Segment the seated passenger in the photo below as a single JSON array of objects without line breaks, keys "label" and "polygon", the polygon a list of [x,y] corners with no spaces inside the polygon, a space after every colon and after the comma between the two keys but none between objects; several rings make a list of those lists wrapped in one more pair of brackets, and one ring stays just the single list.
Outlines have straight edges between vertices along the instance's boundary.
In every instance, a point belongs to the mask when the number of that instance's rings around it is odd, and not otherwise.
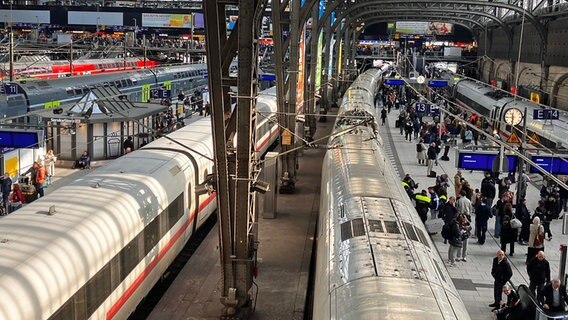
[{"label": "seated passenger", "polygon": [[13,184],[13,190],[9,197],[9,204],[8,209],[9,209],[8,213],[12,212],[22,207],[22,204],[25,203],[26,199],[24,194],[20,188],[20,184]]},{"label": "seated passenger", "polygon": [[80,158],[74,162],[72,169],[80,168],[81,169],[90,168],[90,157],[88,153],[88,151],[84,151]]}]

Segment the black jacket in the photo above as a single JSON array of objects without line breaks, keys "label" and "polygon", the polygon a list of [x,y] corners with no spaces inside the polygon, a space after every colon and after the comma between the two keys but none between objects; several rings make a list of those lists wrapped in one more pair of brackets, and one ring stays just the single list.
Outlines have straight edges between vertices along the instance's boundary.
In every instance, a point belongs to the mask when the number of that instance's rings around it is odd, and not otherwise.
[{"label": "black jacket", "polygon": [[488,220],[492,217],[491,210],[491,208],[486,204],[482,204],[477,207],[475,211],[475,219],[476,223],[482,225],[486,225]]},{"label": "black jacket", "polygon": [[[542,290],[540,295],[538,297],[541,304],[547,304],[551,306],[553,299],[553,291],[552,284],[547,284]],[[568,296],[566,291],[566,287],[564,285],[560,285],[559,289],[560,291],[560,299],[561,303],[568,303]]]},{"label": "black jacket", "polygon": [[529,276],[531,282],[538,284],[542,284],[550,282],[550,269],[549,262],[545,259],[541,261],[535,257],[527,264],[527,272]]},{"label": "black jacket", "polygon": [[435,160],[436,158],[436,151],[435,147],[431,146],[430,146],[427,151],[427,156],[429,160]]},{"label": "black jacket", "polygon": [[501,283],[505,283],[511,279],[512,275],[512,270],[510,265],[507,259],[505,257],[500,263],[497,257],[496,256],[493,260],[491,274],[495,280]]},{"label": "black jacket", "polygon": [[496,194],[496,190],[494,181],[490,178],[484,178],[481,184],[481,188],[480,191],[482,195],[488,198],[494,199]]}]

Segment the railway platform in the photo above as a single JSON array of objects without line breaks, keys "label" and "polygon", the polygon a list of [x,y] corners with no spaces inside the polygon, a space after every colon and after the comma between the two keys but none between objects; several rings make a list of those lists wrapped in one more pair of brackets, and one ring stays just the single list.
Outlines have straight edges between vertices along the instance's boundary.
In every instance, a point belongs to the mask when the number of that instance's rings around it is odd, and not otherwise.
[{"label": "railway platform", "polygon": [[[274,319],[279,320],[304,319],[304,313],[310,312],[305,309],[312,252],[319,205],[321,170],[325,149],[310,149],[304,151],[303,156],[299,158],[299,169],[295,195],[278,195],[277,215],[275,219],[265,219],[261,217],[259,223],[259,276],[254,280],[256,284],[253,291],[255,312],[252,319]],[[218,319],[224,307],[220,304],[221,273],[219,255],[217,226],[215,226],[162,297],[147,320]],[[332,120],[318,124],[316,139],[329,133],[333,124]]]},{"label": "railway platform", "polygon": [[[488,221],[487,239],[485,245],[478,245],[476,239],[469,239],[467,262],[457,262],[457,267],[446,266],[459,293],[470,314],[472,320],[486,320],[495,319],[488,304],[493,303],[493,280],[491,273],[492,260],[500,248],[499,239],[494,238],[494,217]],[[395,128],[395,121],[398,117],[398,110],[393,109],[388,116],[387,125],[381,126],[380,132],[391,161],[402,178],[406,173],[410,173],[419,186],[417,192],[435,185],[435,179],[427,177],[427,166],[418,164],[416,156],[416,141],[405,141],[404,136],[400,134],[399,128]],[[560,244],[568,244],[568,237],[562,234],[562,220],[554,220],[551,224],[552,240],[545,240],[545,253],[551,267],[551,278],[559,276]],[[527,247],[516,243],[514,256],[508,258],[511,263],[513,274],[511,281],[516,285],[529,283],[525,263]],[[457,171],[455,164],[455,147],[452,148],[448,155],[451,161],[439,161],[439,165],[432,168],[440,175],[446,173],[450,178],[450,186],[448,190],[448,197],[455,195],[453,182],[453,178]],[[444,262],[448,260],[448,245],[445,244],[441,235],[442,219],[429,220],[426,223],[429,230],[438,234],[431,236]],[[533,213],[540,198],[539,192],[541,177],[537,175],[531,175],[532,182],[528,187],[526,196],[528,209]],[[474,188],[480,188],[483,172],[462,170],[462,175],[470,184]],[[516,185],[512,184],[510,190],[516,190]]]}]

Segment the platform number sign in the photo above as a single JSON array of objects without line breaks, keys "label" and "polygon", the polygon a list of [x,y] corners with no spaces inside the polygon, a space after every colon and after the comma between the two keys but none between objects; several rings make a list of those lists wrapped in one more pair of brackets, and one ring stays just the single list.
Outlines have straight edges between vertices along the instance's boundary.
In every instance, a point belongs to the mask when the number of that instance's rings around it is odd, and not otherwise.
[{"label": "platform number sign", "polygon": [[533,120],[558,120],[559,118],[559,110],[555,109],[539,109],[533,111]]},{"label": "platform number sign", "polygon": [[429,104],[423,103],[416,103],[416,112],[421,113],[427,113],[429,108]]},{"label": "platform number sign", "polygon": [[18,86],[15,84],[4,84],[3,88],[6,95],[10,95],[17,94],[18,92]]},{"label": "platform number sign", "polygon": [[171,90],[167,90],[162,88],[158,89],[151,89],[151,96],[153,99],[157,99],[170,98],[171,96]]},{"label": "platform number sign", "polygon": [[429,113],[433,116],[439,116],[440,114],[440,108],[438,106],[434,105],[430,106],[430,108]]}]

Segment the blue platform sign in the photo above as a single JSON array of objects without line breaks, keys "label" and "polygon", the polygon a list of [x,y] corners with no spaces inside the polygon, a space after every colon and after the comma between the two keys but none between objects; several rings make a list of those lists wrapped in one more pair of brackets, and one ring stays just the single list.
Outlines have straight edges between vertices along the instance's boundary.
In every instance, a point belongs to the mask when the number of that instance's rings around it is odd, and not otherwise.
[{"label": "blue platform sign", "polygon": [[533,111],[533,120],[558,120],[559,118],[559,110],[553,109],[538,109]]},{"label": "blue platform sign", "polygon": [[168,90],[160,88],[161,89],[152,89],[151,91],[151,95],[153,99],[171,98],[171,90]]},{"label": "blue platform sign", "polygon": [[431,105],[430,107],[429,114],[433,116],[439,116],[440,114],[440,109],[439,107],[435,105]]},{"label": "blue platform sign", "polygon": [[39,132],[35,131],[18,131],[0,130],[0,148],[38,148],[40,145],[39,136]]},{"label": "blue platform sign", "polygon": [[[458,155],[457,164],[457,168],[468,170],[485,171],[493,171],[493,165],[494,161],[498,158],[498,152],[485,152],[469,150],[459,150]],[[515,172],[517,169],[517,163],[518,157],[515,155],[506,155],[508,165],[507,172]]]},{"label": "blue platform sign", "polygon": [[[531,160],[536,163],[539,167],[548,172],[553,174],[568,175],[568,158],[556,157],[539,155],[531,156]],[[531,165],[529,172],[532,173],[542,173],[538,169]]]},{"label": "blue platform sign", "polygon": [[448,85],[448,81],[446,80],[429,80],[428,82],[428,86],[431,87],[447,87]]},{"label": "blue platform sign", "polygon": [[387,85],[396,86],[401,86],[405,84],[404,80],[402,79],[392,78],[388,78],[385,80],[385,84]]}]

